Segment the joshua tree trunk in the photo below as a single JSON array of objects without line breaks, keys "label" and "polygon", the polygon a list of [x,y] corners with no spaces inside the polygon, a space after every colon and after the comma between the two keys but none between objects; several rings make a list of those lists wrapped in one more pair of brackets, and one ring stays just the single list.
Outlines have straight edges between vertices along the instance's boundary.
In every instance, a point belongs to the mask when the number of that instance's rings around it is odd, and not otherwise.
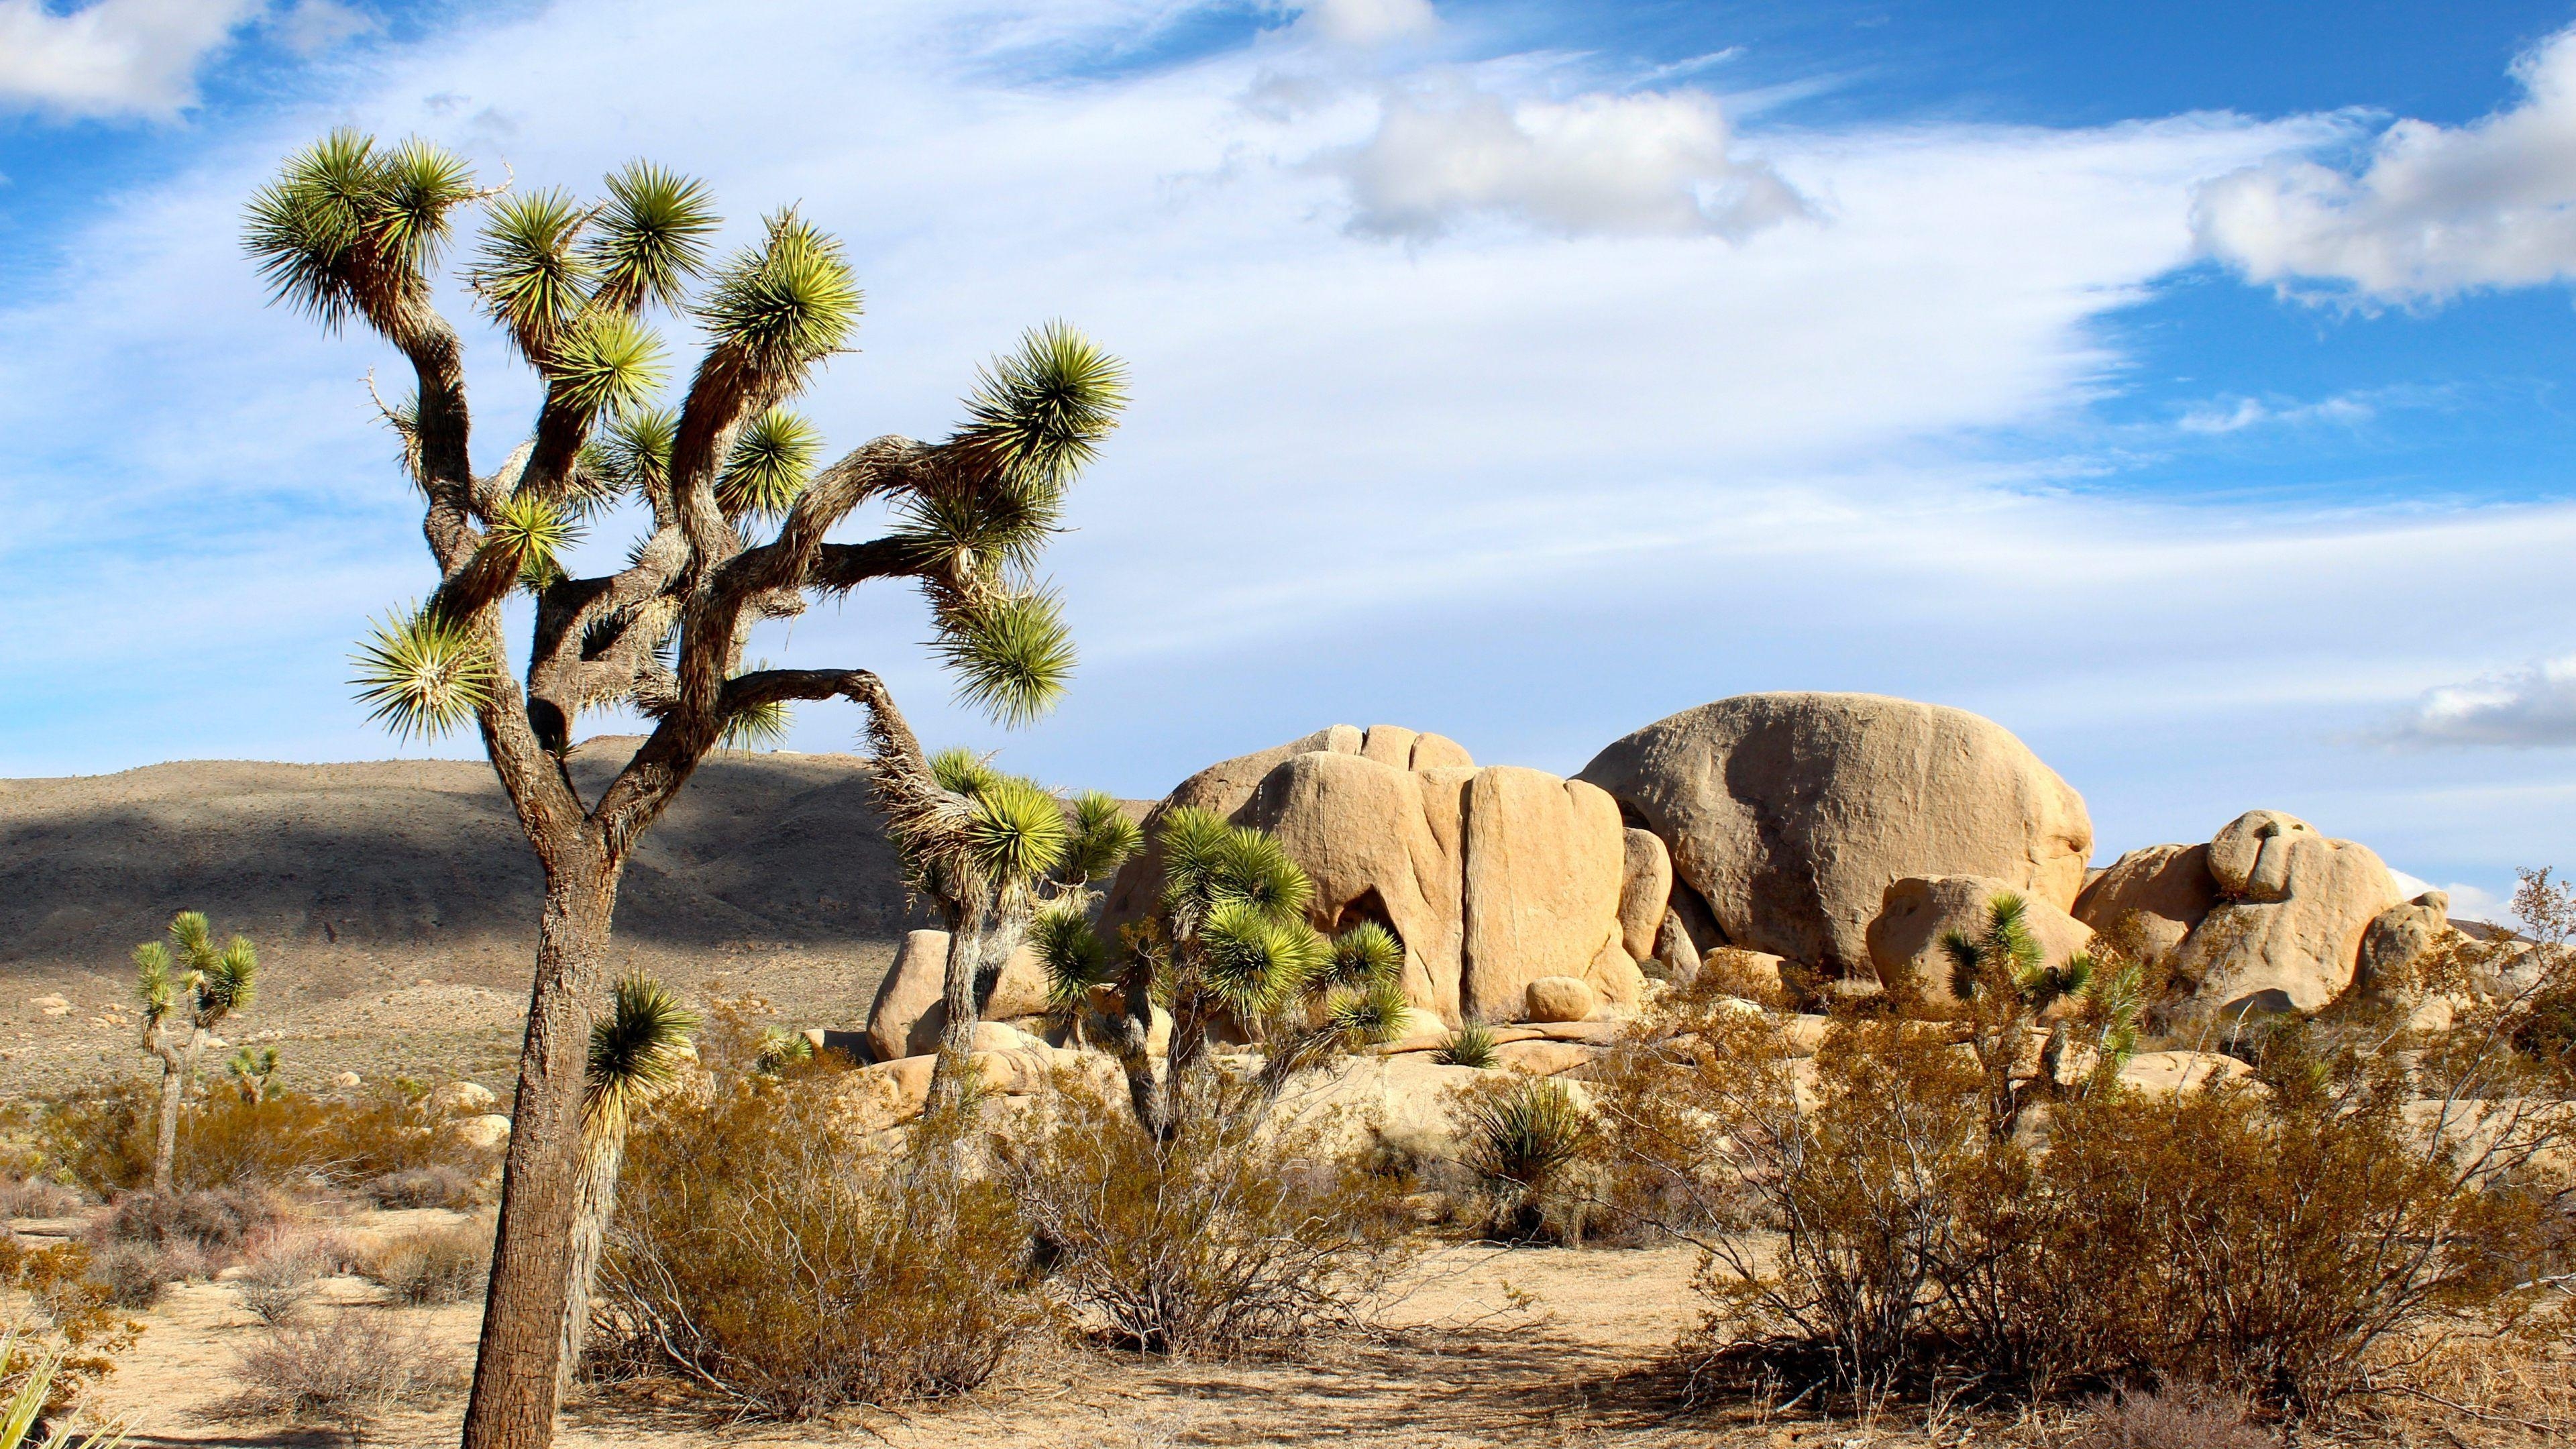
[{"label": "joshua tree trunk", "polygon": [[[161,1060],[163,1071],[158,1110],[152,1189],[157,1196],[171,1194],[177,1123],[187,1076],[186,1052],[171,1044],[164,1033],[155,1031],[147,1044],[149,1050]],[[188,1050],[193,1051],[193,1039]]]},{"label": "joshua tree trunk", "polygon": [[968,892],[963,907],[952,912],[949,948],[945,963],[943,1002],[945,1011],[938,1060],[934,1065],[929,1104],[933,1111],[954,1105],[963,1087],[963,1069],[971,1061],[975,1033],[1010,958],[1026,940],[1032,913],[1023,892],[1008,892],[999,901],[992,890],[979,887]]},{"label": "joshua tree trunk", "polygon": [[571,1265],[557,1374],[557,1401],[568,1394],[576,1376],[587,1333],[591,1296],[604,1247],[605,1233],[615,1210],[627,1128],[622,1119],[600,1125],[585,1154],[576,1189],[576,1215],[572,1234]]},{"label": "joshua tree trunk", "polygon": [[464,1449],[541,1449],[550,1442],[559,1384],[556,1355],[563,1342],[581,1164],[581,1122],[591,1001],[598,993],[622,862],[586,853],[550,868],[530,1013],[521,1060],[492,1270],[463,1440]]}]

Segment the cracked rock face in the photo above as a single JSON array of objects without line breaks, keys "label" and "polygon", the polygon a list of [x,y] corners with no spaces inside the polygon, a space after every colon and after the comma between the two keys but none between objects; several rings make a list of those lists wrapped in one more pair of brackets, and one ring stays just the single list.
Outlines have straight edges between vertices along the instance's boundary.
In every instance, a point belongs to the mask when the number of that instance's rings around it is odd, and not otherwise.
[{"label": "cracked rock face", "polygon": [[2083,887],[2094,836],[2082,798],[2007,730],[1987,719],[1947,707],[1866,694],[1767,693],[1716,701],[1648,725],[1605,748],[1577,777],[1609,791],[1631,818],[1667,843],[1674,877],[1708,906],[1724,943],[1822,966],[1828,974],[1869,978],[1872,963],[1865,935],[1890,884],[1909,877],[1982,876],[2065,911]]}]

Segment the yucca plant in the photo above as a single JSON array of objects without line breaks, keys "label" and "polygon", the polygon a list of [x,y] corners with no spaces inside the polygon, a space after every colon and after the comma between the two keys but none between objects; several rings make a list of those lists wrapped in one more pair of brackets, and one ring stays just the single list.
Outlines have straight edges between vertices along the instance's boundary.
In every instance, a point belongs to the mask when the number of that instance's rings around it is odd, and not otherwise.
[{"label": "yucca plant", "polygon": [[15,1388],[0,1400],[0,1449],[122,1449],[131,1439],[122,1427],[79,1426],[67,1420],[53,1425],[39,1437],[37,1430],[64,1366],[65,1349],[40,1349],[23,1341],[21,1328],[13,1326],[0,1336],[0,1365],[25,1365]]},{"label": "yucca plant", "polygon": [[[2025,1086],[2015,1084],[2025,1047],[2027,1025],[2063,1002],[2082,1007],[2096,987],[2095,958],[2080,953],[2053,967],[2029,927],[2027,901],[2016,893],[2002,892],[1989,899],[1985,917],[1975,932],[1946,931],[1939,943],[1950,964],[1952,992],[1962,1004],[1967,1044],[1975,1055],[1984,1080],[1989,1131],[1998,1138],[2009,1135],[2030,1097],[2052,1093],[2070,1036],[2070,1012],[2052,1019],[2035,1074]],[[2127,1008],[2127,1041],[2134,1043],[2135,1002]],[[2122,1027],[2105,1032],[2106,1043],[2115,1040]]]},{"label": "yucca plant", "polygon": [[1551,1195],[1593,1142],[1596,1131],[1590,1116],[1564,1084],[1550,1078],[1522,1078],[1472,1104],[1465,1124],[1466,1164],[1496,1204],[1496,1225],[1515,1238],[1530,1238],[1544,1232]]},{"label": "yucca plant", "polygon": [[250,942],[237,934],[218,949],[207,918],[197,911],[181,911],[171,919],[168,944],[156,941],[138,945],[132,954],[138,999],[142,1009],[141,1048],[160,1062],[162,1073],[152,1181],[155,1194],[170,1193],[179,1108],[197,1057],[218,1024],[234,1012],[247,1009],[255,995],[256,954]]},{"label": "yucca plant", "polygon": [[[977,804],[941,785],[879,676],[859,668],[743,669],[748,631],[874,581],[908,581],[928,597],[938,651],[964,699],[1015,725],[1041,714],[1064,688],[1075,658],[1060,606],[1035,572],[1074,479],[1112,429],[1124,401],[1122,366],[1061,323],[1037,327],[978,376],[957,429],[936,443],[883,436],[826,464],[812,429],[785,411],[854,335],[864,300],[841,243],[792,208],[773,213],[730,259],[710,255],[721,219],[704,185],[641,161],[606,177],[602,196],[481,189],[464,161],[424,141],[391,146],[340,130],[291,157],[248,204],[244,242],[278,301],[333,331],[357,321],[404,354],[413,393],[380,406],[421,498],[437,583],[425,600],[382,624],[356,657],[358,693],[382,722],[415,739],[473,728],[545,873],[546,891],[492,1284],[463,1441],[474,1449],[529,1449],[549,1441],[579,1163],[587,1005],[601,993],[617,887],[638,843],[713,748],[775,726],[784,703],[844,699],[863,710],[879,803],[918,856],[964,867]],[[473,469],[461,340],[436,308],[436,274],[462,213],[481,208],[480,238],[464,274],[477,304],[544,386],[532,429],[491,473]],[[585,798],[562,763],[585,710],[641,712],[652,732],[596,797]],[[620,568],[575,576],[574,524],[633,517],[640,533]],[[678,315],[706,338],[693,367],[672,368],[650,319],[656,309]],[[520,591],[535,595],[529,653],[516,677],[503,640],[504,604]],[[828,541],[861,505],[875,502],[895,520],[878,538]]]},{"label": "yucca plant", "polygon": [[572,1267],[559,1363],[559,1394],[568,1389],[578,1368],[590,1318],[590,1305],[608,1228],[614,1214],[628,1133],[636,1113],[676,1085],[694,1053],[690,1037],[701,1019],[664,985],[644,976],[630,976],[615,984],[609,1010],[591,1029],[582,1120],[584,1149],[578,1188],[579,1209],[572,1239]]},{"label": "yucca plant", "polygon": [[1496,1037],[1491,1027],[1483,1023],[1471,1022],[1459,1027],[1444,1044],[1434,1050],[1433,1057],[1438,1064],[1484,1069],[1494,1068],[1498,1062]]},{"label": "yucca plant", "polygon": [[[1306,919],[1312,884],[1271,835],[1186,806],[1166,815],[1159,835],[1164,881],[1155,914],[1122,929],[1114,952],[1086,919],[1066,911],[1049,917],[1034,942],[1062,1002],[1112,979],[1119,985],[1124,1012],[1106,1031],[1127,1072],[1132,1106],[1147,1130],[1168,1141],[1182,1105],[1206,1099],[1191,1080],[1206,1067],[1215,1032],[1229,1020],[1253,1036],[1267,1058],[1254,1085],[1259,1101],[1271,1099],[1293,1074],[1341,1052],[1401,1036],[1410,1011],[1401,981],[1404,950],[1391,931],[1367,922],[1327,940]],[[1165,1073],[1157,1075],[1146,1049],[1153,1006],[1165,1004],[1173,1019]]]}]

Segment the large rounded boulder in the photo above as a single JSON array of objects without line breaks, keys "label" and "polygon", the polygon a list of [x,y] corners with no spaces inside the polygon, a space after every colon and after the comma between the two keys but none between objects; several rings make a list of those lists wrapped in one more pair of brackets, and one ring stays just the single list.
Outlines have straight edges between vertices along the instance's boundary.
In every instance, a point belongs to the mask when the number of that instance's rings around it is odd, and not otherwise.
[{"label": "large rounded boulder", "polygon": [[1677,903],[1686,885],[1711,914],[1726,943],[1813,964],[1833,974],[1866,977],[1872,968],[1866,933],[1891,883],[1911,877],[1983,876],[2063,910],[2071,906],[2084,882],[2094,836],[2082,798],[2001,725],[1957,709],[1866,694],[1764,693],[1717,701],[1648,725],[1605,748],[1577,777],[1609,792],[1631,818],[1663,839],[1670,850]]}]

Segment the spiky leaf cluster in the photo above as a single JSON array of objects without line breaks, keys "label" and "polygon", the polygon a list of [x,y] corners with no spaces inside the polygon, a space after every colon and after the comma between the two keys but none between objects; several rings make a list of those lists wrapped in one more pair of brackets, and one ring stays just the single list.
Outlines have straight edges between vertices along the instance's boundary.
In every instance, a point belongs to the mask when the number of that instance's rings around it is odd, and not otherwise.
[{"label": "spiky leaf cluster", "polygon": [[1108,876],[1143,846],[1142,829],[1128,816],[1118,800],[1106,792],[1093,790],[1075,796],[1072,829],[1061,871],[1067,883],[1077,888]]},{"label": "spiky leaf cluster", "polygon": [[1058,492],[1073,473],[1095,459],[1099,445],[1113,429],[1126,401],[1124,366],[1062,321],[1051,321],[1024,334],[1016,351],[979,372],[977,389],[968,402],[969,419],[956,441],[994,463],[1019,486],[1042,493]]},{"label": "spiky leaf cluster", "polygon": [[481,640],[468,628],[429,609],[417,608],[405,615],[391,616],[376,624],[371,637],[352,659],[358,671],[352,680],[361,702],[372,706],[368,716],[403,739],[433,739],[470,721],[492,696],[500,680],[498,665]]},{"label": "spiky leaf cluster", "polygon": [[860,317],[864,300],[839,243],[788,209],[768,218],[762,243],[739,254],[717,276],[708,296],[698,305],[698,316],[717,344],[709,364],[734,369],[762,383],[778,387],[800,377],[808,366],[841,350]]},{"label": "spiky leaf cluster", "polygon": [[615,983],[609,1010],[592,1025],[586,1064],[584,1114],[586,1128],[594,1132],[622,1121],[636,1106],[674,1085],[690,1059],[690,1037],[700,1020],[670,989],[653,979],[635,974]]},{"label": "spiky leaf cluster", "polygon": [[1944,933],[1939,944],[1951,965],[1952,991],[1961,1001],[1973,1000],[1988,978],[2016,987],[2042,969],[2045,953],[2030,929],[2026,899],[2010,892],[1998,894],[1990,900],[1986,917],[1973,934],[1953,929]]},{"label": "spiky leaf cluster", "polygon": [[771,408],[747,423],[739,434],[717,485],[717,502],[729,518],[784,515],[807,486],[822,449],[822,435],[805,419],[788,409]]},{"label": "spiky leaf cluster", "polygon": [[1050,593],[1009,594],[946,614],[932,646],[955,679],[958,699],[1010,728],[1027,724],[1053,706],[1069,682],[1078,656],[1058,599]]},{"label": "spiky leaf cluster", "polygon": [[156,1028],[173,1011],[185,1007],[191,1027],[208,1031],[231,1013],[249,1008],[256,993],[257,956],[249,940],[237,934],[218,947],[208,919],[202,912],[184,911],[175,914],[168,929],[168,943],[148,942],[136,947],[131,958],[136,966],[136,992],[149,1028]]},{"label": "spiky leaf cluster", "polygon": [[476,196],[471,173],[459,157],[417,139],[383,151],[365,134],[342,128],[289,159],[277,179],[254,194],[246,216],[245,246],[270,286],[273,300],[297,308],[334,332],[353,315],[388,333],[400,329],[408,307],[427,298],[426,275],[450,235],[450,211]]}]

